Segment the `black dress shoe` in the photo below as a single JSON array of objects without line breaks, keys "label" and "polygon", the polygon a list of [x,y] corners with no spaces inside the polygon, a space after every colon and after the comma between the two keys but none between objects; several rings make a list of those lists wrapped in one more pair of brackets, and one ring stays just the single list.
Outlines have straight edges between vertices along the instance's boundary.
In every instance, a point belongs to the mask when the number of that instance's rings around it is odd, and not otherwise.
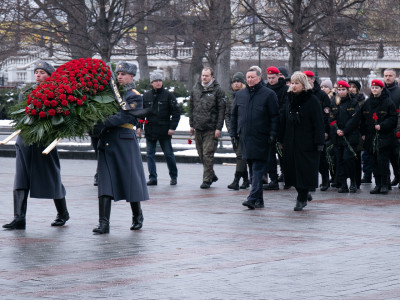
[{"label": "black dress shoe", "polygon": [[329,186],[330,185],[321,185],[320,187],[320,191],[324,191],[328,190]]},{"label": "black dress shoe", "polygon": [[379,194],[381,189],[381,186],[375,186],[375,188],[369,192],[371,193],[369,194]]},{"label": "black dress shoe", "polygon": [[388,191],[389,189],[387,185],[382,185],[380,190],[380,194],[388,194]]},{"label": "black dress shoe", "polygon": [[368,178],[364,177],[361,179],[361,183],[372,183],[372,182],[371,178]]},{"label": "black dress shoe", "polygon": [[278,181],[271,181],[269,184],[263,185],[263,189],[266,190],[279,190],[279,185]]},{"label": "black dress shoe", "polygon": [[217,182],[218,180],[218,178],[215,174],[212,179],[212,182]]},{"label": "black dress shoe", "polygon": [[211,184],[210,182],[206,182],[204,181],[200,186],[201,189],[206,189],[210,188]]},{"label": "black dress shoe", "polygon": [[170,185],[176,185],[177,183],[177,179],[176,178],[172,178],[170,181]]},{"label": "black dress shoe", "polygon": [[264,208],[264,201],[262,200],[257,200],[254,205],[256,209],[257,208]]},{"label": "black dress shoe", "polygon": [[248,200],[244,202],[243,201],[242,205],[248,207],[249,209],[253,209],[257,208],[255,206],[255,201],[250,201]]},{"label": "black dress shoe", "polygon": [[343,186],[343,185],[338,189],[338,193],[349,193],[349,190],[347,186]]},{"label": "black dress shoe", "polygon": [[[307,198],[308,201],[312,201],[313,199],[311,193],[308,193]],[[307,204],[306,203],[306,205],[307,205]]]},{"label": "black dress shoe", "polygon": [[294,206],[294,211],[302,211],[305,206],[307,206],[307,202],[305,200],[305,202],[297,200],[296,203],[295,208]]},{"label": "black dress shoe", "polygon": [[147,182],[147,186],[150,186],[157,185],[157,180],[150,180]]},{"label": "black dress shoe", "polygon": [[390,184],[391,186],[395,186],[399,184],[399,179],[397,176],[395,177],[394,178],[391,182]]}]

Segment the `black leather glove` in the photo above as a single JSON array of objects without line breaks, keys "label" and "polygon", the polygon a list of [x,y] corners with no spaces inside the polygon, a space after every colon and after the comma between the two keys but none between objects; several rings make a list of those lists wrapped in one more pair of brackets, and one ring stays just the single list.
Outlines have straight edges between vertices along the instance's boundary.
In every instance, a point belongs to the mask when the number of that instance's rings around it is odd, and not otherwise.
[{"label": "black leather glove", "polygon": [[234,149],[237,149],[238,145],[238,139],[235,137],[231,137],[231,141]]},{"label": "black leather glove", "polygon": [[270,136],[268,142],[269,145],[274,146],[276,143],[276,137],[274,136]]},{"label": "black leather glove", "polygon": [[317,151],[322,152],[324,149],[324,145],[317,145]]}]

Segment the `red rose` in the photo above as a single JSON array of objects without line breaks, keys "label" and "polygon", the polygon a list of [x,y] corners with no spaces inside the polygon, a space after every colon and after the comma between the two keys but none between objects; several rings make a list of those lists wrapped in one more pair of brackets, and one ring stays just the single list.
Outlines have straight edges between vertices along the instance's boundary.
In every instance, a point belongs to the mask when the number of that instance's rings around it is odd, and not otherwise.
[{"label": "red rose", "polygon": [[64,111],[63,115],[66,116],[70,115],[69,114],[69,111],[67,110],[68,111]]},{"label": "red rose", "polygon": [[330,125],[331,126],[333,126],[338,122],[335,120],[331,122]]},{"label": "red rose", "polygon": [[50,101],[46,100],[45,99],[44,104],[46,107],[49,106],[50,106]]},{"label": "red rose", "polygon": [[400,132],[396,132],[396,138],[400,138]]},{"label": "red rose", "polygon": [[83,102],[82,100],[77,100],[77,105],[80,106],[84,103]]},{"label": "red rose", "polygon": [[50,109],[49,108],[48,113],[50,116],[54,116],[55,114],[55,110],[54,109]]},{"label": "red rose", "polygon": [[61,102],[62,107],[63,106],[67,106],[68,105],[68,101],[64,100]]},{"label": "red rose", "polygon": [[377,121],[378,119],[377,113],[373,113],[373,117],[372,115],[373,120]]},{"label": "red rose", "polygon": [[188,139],[188,144],[192,144],[192,140],[190,139]]},{"label": "red rose", "polygon": [[60,96],[60,100],[62,100],[62,101],[67,99],[66,95],[65,94],[61,94]]},{"label": "red rose", "polygon": [[45,118],[46,117],[46,113],[42,111],[40,112],[39,113],[39,118]]},{"label": "red rose", "polygon": [[86,95],[83,95],[82,98],[83,101],[86,101],[87,98]]},{"label": "red rose", "polygon": [[33,100],[29,99],[27,101],[27,105],[30,105],[32,101]]},{"label": "red rose", "polygon": [[34,109],[31,110],[31,115],[35,115],[33,116],[37,115],[37,111]]},{"label": "red rose", "polygon": [[26,106],[25,109],[26,114],[28,114],[30,109],[28,108],[30,107]]},{"label": "red rose", "polygon": [[103,85],[102,87],[101,85],[99,88],[100,91],[103,91],[104,89]]},{"label": "red rose", "polygon": [[56,105],[58,104],[56,100],[52,100],[50,103],[52,107],[58,106]]}]

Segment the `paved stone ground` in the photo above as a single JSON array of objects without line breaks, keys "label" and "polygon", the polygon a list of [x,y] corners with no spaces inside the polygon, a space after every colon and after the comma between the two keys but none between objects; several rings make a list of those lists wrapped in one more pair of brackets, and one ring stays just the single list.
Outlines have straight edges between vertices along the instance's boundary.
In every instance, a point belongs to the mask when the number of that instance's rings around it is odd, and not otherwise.
[{"label": "paved stone ground", "polygon": [[[165,163],[158,163],[159,185],[149,188],[151,200],[143,204],[145,220],[143,229],[135,232],[129,230],[131,214],[128,203],[113,203],[111,217],[111,232],[107,235],[92,235],[92,229],[97,223],[97,190],[92,184],[95,160],[61,160],[63,181],[67,191],[67,201],[71,217],[66,227],[54,228],[49,225],[56,215],[52,201],[44,199],[28,199],[27,229],[15,231],[0,230],[0,299],[346,299],[400,299],[400,191],[397,187],[387,196],[370,196],[371,185],[364,185],[358,194],[338,194],[334,188],[324,192],[316,191],[313,195],[314,199],[303,212],[293,212],[295,189],[265,192],[266,208],[251,211],[240,205],[249,191],[230,191],[225,187],[233,178],[234,166],[217,165],[215,169],[220,180],[208,190],[200,190],[202,166],[194,164],[178,164],[179,173],[178,186],[170,186]],[[15,158],[0,158],[0,196],[1,206],[0,223],[5,224],[13,218],[12,189]]]}]

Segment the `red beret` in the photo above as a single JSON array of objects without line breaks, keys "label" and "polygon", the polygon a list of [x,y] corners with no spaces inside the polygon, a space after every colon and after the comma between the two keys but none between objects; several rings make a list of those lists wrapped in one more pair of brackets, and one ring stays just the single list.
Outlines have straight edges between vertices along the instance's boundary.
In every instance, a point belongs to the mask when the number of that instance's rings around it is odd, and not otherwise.
[{"label": "red beret", "polygon": [[344,88],[342,87],[349,88],[350,88],[349,84],[345,81],[341,80],[337,82],[337,87],[340,88]]},{"label": "red beret", "polygon": [[384,87],[384,83],[381,81],[377,79],[374,79],[373,81],[372,79],[371,86],[379,86],[383,88]]},{"label": "red beret", "polygon": [[268,75],[269,74],[279,74],[280,72],[278,68],[273,66],[269,67],[268,67],[266,71]]},{"label": "red beret", "polygon": [[314,77],[315,76],[313,72],[309,70],[304,71],[302,73],[306,75],[308,77]]}]

